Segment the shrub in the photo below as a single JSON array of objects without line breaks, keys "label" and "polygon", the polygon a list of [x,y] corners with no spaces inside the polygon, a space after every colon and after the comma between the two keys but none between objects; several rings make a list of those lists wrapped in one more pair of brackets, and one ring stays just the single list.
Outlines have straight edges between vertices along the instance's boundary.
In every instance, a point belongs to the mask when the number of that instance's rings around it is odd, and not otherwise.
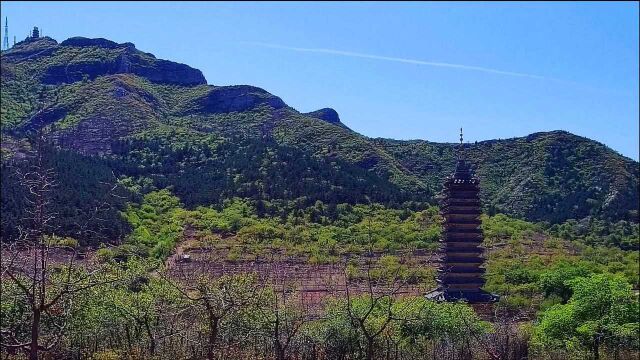
[{"label": "shrub", "polygon": [[569,281],[582,276],[586,276],[592,273],[592,271],[586,263],[578,263],[564,262],[564,261],[555,265],[550,269],[541,273],[540,275],[539,284],[546,298],[552,295],[558,295],[564,303],[569,299],[572,293],[572,289],[568,282]]},{"label": "shrub", "polygon": [[97,259],[100,263],[106,263],[112,261],[115,257],[115,253],[112,249],[108,248],[101,248],[96,251],[95,255]]},{"label": "shrub", "polygon": [[238,247],[231,247],[228,252],[226,257],[227,261],[234,262],[239,260],[241,256],[241,249]]}]

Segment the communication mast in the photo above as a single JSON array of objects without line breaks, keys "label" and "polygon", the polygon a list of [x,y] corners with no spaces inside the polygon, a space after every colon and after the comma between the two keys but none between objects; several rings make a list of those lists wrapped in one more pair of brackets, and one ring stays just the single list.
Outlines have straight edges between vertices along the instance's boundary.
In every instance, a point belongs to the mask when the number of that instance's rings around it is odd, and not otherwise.
[{"label": "communication mast", "polygon": [[5,18],[5,25],[3,43],[3,49],[5,50],[9,49],[9,45],[8,28],[8,20],[6,16]]}]

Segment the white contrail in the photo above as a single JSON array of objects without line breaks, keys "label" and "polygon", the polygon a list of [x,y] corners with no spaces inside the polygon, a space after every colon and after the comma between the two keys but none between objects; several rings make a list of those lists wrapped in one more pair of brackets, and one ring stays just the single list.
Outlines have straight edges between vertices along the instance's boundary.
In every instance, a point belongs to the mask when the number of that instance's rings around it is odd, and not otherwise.
[{"label": "white contrail", "polygon": [[376,55],[330,49],[318,48],[305,48],[285,46],[275,44],[256,42],[242,42],[244,43],[264,47],[288,50],[300,52],[319,53],[361,58],[380,60],[428,66],[451,68],[497,74],[509,76],[524,77],[538,79],[543,79],[561,81],[561,80],[546,77],[532,74],[507,71],[476,66],[439,62],[427,61],[411,59]]}]

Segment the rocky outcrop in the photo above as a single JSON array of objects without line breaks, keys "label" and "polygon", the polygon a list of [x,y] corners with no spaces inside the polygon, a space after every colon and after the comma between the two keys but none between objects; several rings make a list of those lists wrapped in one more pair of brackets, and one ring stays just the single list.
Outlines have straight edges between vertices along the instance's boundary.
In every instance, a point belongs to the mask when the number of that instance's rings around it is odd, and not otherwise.
[{"label": "rocky outcrop", "polygon": [[126,67],[130,70],[125,73],[131,73],[145,78],[153,82],[168,84],[188,86],[193,86],[206,84],[206,80],[200,70],[192,68],[184,64],[163,60],[156,60],[151,64],[147,64],[135,61],[135,58],[129,58],[125,55],[119,59],[119,66]]},{"label": "rocky outcrop", "polygon": [[334,109],[330,108],[324,108],[312,112],[306,113],[304,115],[315,118],[323,120],[329,123],[335,124],[340,123],[340,119],[338,114]]},{"label": "rocky outcrop", "polygon": [[328,123],[340,126],[344,128],[349,128],[341,122],[338,113],[334,109],[330,108],[324,108],[308,113],[304,113],[304,115],[310,117],[322,120]]},{"label": "rocky outcrop", "polygon": [[81,81],[86,78],[88,80],[94,80],[96,77],[116,73],[114,70],[114,64],[112,63],[96,60],[94,61],[84,61],[65,64],[58,64],[49,66],[41,77],[41,81],[46,84],[54,84],[71,83]]},{"label": "rocky outcrop", "polygon": [[99,76],[114,74],[133,74],[157,83],[186,86],[193,86],[206,84],[206,80],[200,70],[188,66],[184,64],[158,59],[151,55],[139,51],[130,43],[118,44],[102,39],[88,39],[84,39],[71,42],[73,44],[83,44],[83,46],[95,46],[110,49],[117,53],[110,59],[90,59],[84,58],[76,59],[70,63],[56,64],[48,67],[41,79],[43,83],[50,84],[69,83],[83,80],[85,77],[92,80]]},{"label": "rocky outcrop", "polygon": [[[159,59],[151,54],[137,50],[133,43],[124,43],[120,44],[103,38],[95,38],[73,37],[59,44],[51,38],[45,38],[26,40],[18,44],[13,48],[3,53],[3,62],[16,63],[33,60],[47,56],[51,56],[43,70],[39,75],[42,82],[49,85],[78,82],[85,79],[92,80],[99,76],[126,73],[137,75],[157,83],[186,86],[193,86],[206,84],[206,80],[201,71],[180,63]],[[78,55],[77,48],[96,48],[105,50],[96,53],[89,50]]]},{"label": "rocky outcrop", "polygon": [[210,113],[240,112],[252,109],[261,105],[267,105],[275,109],[279,109],[287,106],[279,97],[275,96],[260,88],[246,85],[239,85],[237,86],[229,86],[213,88],[208,94],[197,101],[199,106],[198,111]]},{"label": "rocky outcrop", "polygon": [[31,118],[21,130],[24,132],[28,132],[36,130],[41,129],[58,121],[64,118],[67,113],[67,109],[60,107],[48,107],[40,110],[35,114]]},{"label": "rocky outcrop", "polygon": [[127,47],[135,48],[135,45],[129,42],[121,44],[102,38],[94,38],[76,37],[72,37],[60,43],[60,46],[86,47],[96,47],[109,49],[113,49]]},{"label": "rocky outcrop", "polygon": [[134,123],[124,127],[122,123],[117,122],[113,119],[106,117],[92,117],[81,122],[73,129],[57,132],[52,135],[52,139],[55,144],[63,148],[72,149],[82,154],[89,155],[103,155],[112,153],[112,145],[115,140],[127,135],[136,130]]},{"label": "rocky outcrop", "polygon": [[57,41],[49,37],[41,37],[43,38],[31,39],[27,39],[18,43],[9,50],[2,51],[2,60],[7,62],[14,63],[40,58],[51,55],[59,48]]},{"label": "rocky outcrop", "polygon": [[153,82],[173,85],[192,86],[206,84],[206,80],[200,70],[195,69],[183,64],[173,62],[164,60],[153,59],[153,61],[148,61],[142,60],[138,54],[128,54],[125,52],[112,61],[92,60],[82,60],[66,64],[61,64],[53,65],[47,68],[45,73],[41,78],[42,83],[51,84],[70,83],[83,80],[85,78],[92,80],[99,76],[115,74],[132,74],[140,76]]}]

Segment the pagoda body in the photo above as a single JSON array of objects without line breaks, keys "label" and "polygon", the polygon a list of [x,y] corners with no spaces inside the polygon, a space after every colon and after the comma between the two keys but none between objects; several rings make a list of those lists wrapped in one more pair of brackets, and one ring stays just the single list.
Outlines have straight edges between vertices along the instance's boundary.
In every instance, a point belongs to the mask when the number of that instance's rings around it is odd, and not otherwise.
[{"label": "pagoda body", "polygon": [[479,183],[470,166],[460,153],[454,174],[447,179],[444,185],[444,200],[441,204],[441,212],[444,219],[442,243],[442,263],[438,273],[438,288],[427,294],[427,298],[443,301],[456,301],[461,300],[471,303],[485,303],[497,301],[498,297],[481,289],[485,283],[482,252],[483,235],[480,225],[481,206],[479,196]]}]

